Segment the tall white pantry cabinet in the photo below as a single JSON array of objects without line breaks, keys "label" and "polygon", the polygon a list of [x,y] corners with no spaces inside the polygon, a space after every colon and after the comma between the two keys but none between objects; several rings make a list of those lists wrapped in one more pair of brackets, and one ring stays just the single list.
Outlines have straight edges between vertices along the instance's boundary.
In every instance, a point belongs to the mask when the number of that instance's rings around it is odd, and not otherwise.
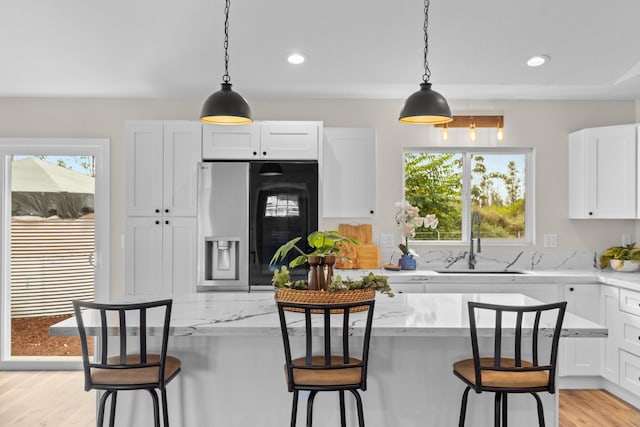
[{"label": "tall white pantry cabinet", "polygon": [[196,282],[197,164],[201,159],[202,125],[195,121],[129,121],[125,123],[126,183],[125,286],[127,294],[187,293],[194,291]]}]

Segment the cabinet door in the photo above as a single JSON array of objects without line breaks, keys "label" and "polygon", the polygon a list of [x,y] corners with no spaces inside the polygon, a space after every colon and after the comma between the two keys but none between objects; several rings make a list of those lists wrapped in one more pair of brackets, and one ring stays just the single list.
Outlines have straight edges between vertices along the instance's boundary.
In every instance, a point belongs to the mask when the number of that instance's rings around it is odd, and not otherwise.
[{"label": "cabinet door", "polygon": [[608,329],[608,335],[601,348],[601,376],[618,385],[619,377],[619,341],[617,327],[619,320],[619,288],[608,286],[601,286],[601,318],[603,323]]},{"label": "cabinet door", "polygon": [[[600,365],[600,347],[602,343],[600,339],[590,338],[566,338],[561,341],[561,352],[564,361],[560,367],[560,375],[599,375],[601,370]],[[579,284],[577,285],[562,285],[564,292],[564,297],[567,302],[567,311],[592,321],[600,323],[600,285],[596,284]]]},{"label": "cabinet door", "polygon": [[376,157],[375,130],[371,128],[324,128],[323,133],[323,217],[372,217],[375,212],[376,170]]},{"label": "cabinet door", "polygon": [[125,122],[125,133],[126,211],[128,216],[161,216],[163,205],[162,199],[163,185],[163,124],[159,121],[146,121],[142,122]]},{"label": "cabinet door", "polygon": [[200,122],[192,121],[170,121],[164,123],[163,166],[163,214],[174,216],[197,216],[197,163],[202,160],[201,153],[201,137],[202,127]]},{"label": "cabinet door", "polygon": [[196,292],[196,257],[197,239],[196,229],[197,221],[195,217],[174,217],[168,218],[166,216],[163,225],[163,253],[162,257],[163,263],[162,269],[163,273],[163,288],[174,294],[181,294]]},{"label": "cabinet door", "polygon": [[588,129],[569,135],[569,218],[636,218],[637,198],[636,168],[637,162],[636,155],[637,149],[635,125],[627,125]]},{"label": "cabinet door", "polygon": [[284,122],[262,122],[260,132],[260,151],[262,159],[269,160],[318,160],[318,154],[319,138],[321,122]]},{"label": "cabinet door", "polygon": [[202,124],[202,155],[205,160],[241,159],[245,160],[256,159],[260,158],[260,123],[254,123],[245,125],[224,125]]},{"label": "cabinet door", "polygon": [[127,294],[155,294],[169,292],[163,285],[163,226],[161,218],[147,217],[129,217],[126,222],[125,247],[126,252],[125,263],[125,286]]}]

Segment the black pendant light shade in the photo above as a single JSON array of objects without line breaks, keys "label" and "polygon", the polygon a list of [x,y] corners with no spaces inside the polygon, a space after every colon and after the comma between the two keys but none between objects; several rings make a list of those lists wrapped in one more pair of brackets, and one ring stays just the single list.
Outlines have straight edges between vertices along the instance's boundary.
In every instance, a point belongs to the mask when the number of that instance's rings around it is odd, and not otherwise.
[{"label": "black pendant light shade", "polygon": [[430,4],[430,0],[424,0],[424,23],[423,27],[424,35],[424,49],[423,54],[424,68],[423,81],[420,85],[420,89],[408,97],[398,119],[403,123],[418,124],[441,124],[451,122],[453,119],[450,108],[445,98],[439,93],[431,89],[431,84],[429,81],[431,73],[429,68],[428,59],[428,13]]},{"label": "black pendant light shade", "polygon": [[247,124],[253,121],[250,107],[245,99],[239,93],[232,91],[232,84],[230,83],[228,47],[229,43],[229,18],[230,0],[225,0],[224,47],[224,58],[225,72],[222,78],[221,89],[208,97],[203,106],[200,120],[205,123],[220,124]]},{"label": "black pendant light shade", "polygon": [[246,124],[252,122],[252,116],[250,107],[245,99],[239,93],[232,91],[232,84],[223,82],[220,90],[209,96],[204,103],[201,114],[201,121],[206,123],[221,124]]},{"label": "black pendant light shade", "polygon": [[445,98],[437,92],[431,89],[431,83],[421,83],[419,90],[408,97],[400,114],[399,120],[404,123],[435,124],[447,123],[453,120],[450,108]]}]

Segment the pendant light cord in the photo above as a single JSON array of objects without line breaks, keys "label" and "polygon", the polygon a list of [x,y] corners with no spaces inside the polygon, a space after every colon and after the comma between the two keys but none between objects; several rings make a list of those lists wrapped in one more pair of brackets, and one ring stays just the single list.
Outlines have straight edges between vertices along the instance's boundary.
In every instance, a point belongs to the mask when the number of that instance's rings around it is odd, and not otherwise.
[{"label": "pendant light cord", "polygon": [[430,4],[430,0],[425,0],[424,3],[424,27],[423,25],[424,33],[424,73],[422,77],[424,83],[428,83],[430,79],[431,73],[428,65],[428,61],[427,57],[428,53],[428,31],[427,33],[428,25],[428,13]]},{"label": "pendant light cord", "polygon": [[[228,52],[229,36],[228,32],[229,22],[229,18],[230,0],[226,0],[225,13],[224,33],[225,33],[224,45],[224,49],[225,55],[224,54],[225,68],[225,73],[222,78],[222,79],[225,84],[230,82],[230,78],[228,70],[229,58]],[[425,60],[426,62],[426,55]]]}]

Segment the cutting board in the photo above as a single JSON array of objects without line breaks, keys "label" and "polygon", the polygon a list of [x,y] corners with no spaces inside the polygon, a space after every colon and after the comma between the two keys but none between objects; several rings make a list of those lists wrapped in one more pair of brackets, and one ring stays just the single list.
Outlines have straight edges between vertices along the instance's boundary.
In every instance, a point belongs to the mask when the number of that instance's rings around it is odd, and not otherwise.
[{"label": "cutting board", "polygon": [[378,268],[380,264],[380,251],[378,246],[372,243],[372,228],[371,224],[354,225],[346,224],[339,224],[339,232],[343,235],[349,237],[354,238],[360,242],[360,246],[346,245],[341,251],[342,254],[350,258],[351,262],[340,260],[336,261],[336,267],[340,269],[355,269]]}]

